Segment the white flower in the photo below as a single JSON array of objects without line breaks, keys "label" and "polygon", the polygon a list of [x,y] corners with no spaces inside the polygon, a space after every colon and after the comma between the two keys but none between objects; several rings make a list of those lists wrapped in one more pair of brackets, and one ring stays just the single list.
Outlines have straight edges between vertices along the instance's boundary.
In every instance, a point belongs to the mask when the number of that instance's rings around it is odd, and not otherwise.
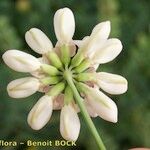
[{"label": "white flower", "polygon": [[53,47],[51,42],[47,36],[39,29],[35,28],[34,28],[30,29],[30,30],[26,32],[25,37],[25,39],[29,46],[36,52],[40,54],[43,54],[48,52],[52,50]]},{"label": "white flower", "polygon": [[31,110],[28,116],[28,120],[27,118],[28,123],[31,127],[32,129],[37,130],[38,130],[44,127],[50,119],[50,118],[52,114],[53,105],[52,98],[50,96],[44,95],[46,96],[41,97]]},{"label": "white flower", "polygon": [[63,138],[70,141],[76,141],[79,135],[80,129],[80,123],[76,110],[70,105],[66,105],[63,107],[62,108],[60,116],[60,132]]},{"label": "white flower", "polygon": [[12,69],[19,72],[31,72],[36,70],[40,68],[40,63],[38,59],[31,55],[21,51],[17,50],[9,50],[5,52],[2,57],[5,63]]},{"label": "white flower", "polygon": [[[110,32],[110,22],[108,21],[100,23],[94,27],[90,36],[86,36],[82,41],[72,39],[75,31],[75,24],[73,12],[68,8],[59,9],[55,14],[54,19],[54,27],[56,36],[58,41],[54,48],[53,47],[51,42],[47,36],[40,30],[36,28],[29,29],[25,35],[26,43],[36,52],[43,55],[39,58],[18,50],[9,50],[3,54],[3,60],[10,68],[16,71],[30,73],[33,77],[26,77],[12,81],[8,84],[7,89],[9,96],[15,98],[24,98],[33,94],[37,91],[45,94],[43,95],[30,111],[27,119],[28,123],[34,130],[38,130],[44,127],[48,122],[52,114],[52,110],[61,110],[60,119],[60,132],[63,138],[70,141],[76,141],[79,135],[80,129],[80,122],[77,114],[81,111],[84,113],[88,112],[91,117],[95,117],[99,116],[105,120],[116,123],[118,118],[118,110],[116,104],[110,98],[100,91],[101,89],[110,94],[121,94],[127,92],[127,81],[123,76],[102,72],[96,73],[99,64],[107,63],[119,55],[122,49],[122,45],[120,40],[114,38],[108,39]],[[82,95],[82,100],[79,96]],[[87,116],[89,115],[87,114],[83,117]]]},{"label": "white flower", "polygon": [[12,81],[8,84],[7,89],[9,96],[15,98],[24,98],[29,96],[33,94],[37,91],[38,91],[38,90],[40,86],[40,81],[39,83],[38,79],[31,77],[27,77],[18,79]]},{"label": "white flower", "polygon": [[71,42],[73,36],[75,31],[75,23],[74,16],[72,12],[69,8],[65,8],[57,10],[54,16],[54,27],[56,36],[58,41],[62,44],[69,44],[67,43]]}]

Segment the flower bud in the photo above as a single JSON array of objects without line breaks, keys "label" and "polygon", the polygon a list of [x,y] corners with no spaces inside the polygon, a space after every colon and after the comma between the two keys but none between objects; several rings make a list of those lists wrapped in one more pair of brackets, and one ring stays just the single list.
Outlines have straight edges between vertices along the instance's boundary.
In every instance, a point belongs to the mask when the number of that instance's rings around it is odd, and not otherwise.
[{"label": "flower bud", "polygon": [[39,69],[41,64],[40,63],[38,59],[31,55],[21,51],[17,50],[9,50],[5,52],[2,57],[5,63],[12,69],[19,72],[31,72],[36,70]]},{"label": "flower bud", "polygon": [[24,77],[26,78],[22,78],[14,80],[9,83],[7,87],[8,94],[10,97],[17,98],[24,98],[29,96],[33,94],[37,91],[38,91],[40,84],[38,80],[38,79],[31,77]]},{"label": "flower bud", "polygon": [[32,129],[37,130],[38,130],[44,127],[50,119],[51,115],[52,115],[52,111],[53,107],[52,97],[46,95],[42,97],[41,97],[31,110],[29,113],[27,120],[29,125],[30,125]]},{"label": "flower bud", "polygon": [[103,72],[99,72],[101,73],[97,73],[96,76],[96,82],[100,88],[107,92],[107,93],[112,94],[122,94],[126,92],[127,90],[127,84],[128,84],[126,79],[123,77],[119,75],[109,73]]},{"label": "flower bud", "polygon": [[108,40],[103,44],[104,45],[96,49],[96,51],[92,57],[93,63],[94,64],[103,64],[111,61],[118,56],[122,49],[122,44],[120,40],[118,39],[113,38]]},{"label": "flower bud", "polygon": [[54,27],[56,36],[58,41],[62,44],[67,44],[71,41],[75,31],[75,23],[74,16],[72,12],[69,8],[65,8],[57,10],[54,16]]},{"label": "flower bud", "polygon": [[36,52],[40,54],[42,54],[47,53],[47,52],[52,50],[53,47],[51,42],[47,36],[40,30],[36,28],[34,28],[30,29],[30,30],[26,32],[25,37],[25,39],[28,44],[31,48],[32,49]]},{"label": "flower bud", "polygon": [[62,108],[60,116],[60,132],[63,138],[70,141],[76,141],[79,135],[80,129],[80,123],[77,113],[74,108],[70,105],[66,105]]}]

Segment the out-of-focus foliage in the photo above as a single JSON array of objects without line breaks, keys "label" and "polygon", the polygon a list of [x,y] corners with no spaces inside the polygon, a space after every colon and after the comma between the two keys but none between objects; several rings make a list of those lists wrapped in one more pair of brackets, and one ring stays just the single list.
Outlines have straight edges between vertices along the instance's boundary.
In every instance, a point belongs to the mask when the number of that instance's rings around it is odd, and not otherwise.
[{"label": "out-of-focus foliage", "polygon": [[[94,26],[101,21],[107,20],[111,20],[112,24],[112,28],[111,37],[117,37],[121,39],[124,46],[122,53],[118,57],[118,58],[110,63],[100,66],[98,71],[105,71],[120,74],[126,77],[129,83],[129,88],[127,94],[112,97],[118,105],[119,111],[119,120],[117,124],[110,123],[98,118],[93,119],[104,142],[108,150],[125,150],[132,147],[150,147],[150,32],[150,2],[147,0],[42,0],[0,0],[0,52],[1,56],[7,49],[20,49],[37,56],[27,45],[25,42],[24,37],[25,32],[32,27],[38,27],[46,33],[55,45],[56,41],[53,26],[53,16],[56,10],[62,7],[68,7],[72,9],[75,15],[76,23],[76,31],[74,39],[82,39],[84,36],[89,35]],[[28,98],[16,100],[11,98],[7,95],[6,88],[7,84],[12,80],[26,75],[21,73],[17,73],[6,67],[0,58],[0,139],[9,140],[26,141],[27,139],[38,140],[51,140],[62,139],[59,132],[59,111],[54,112],[52,118],[46,127],[39,131],[34,131],[27,126],[26,118],[29,111],[42,94],[36,94]],[[82,126],[76,149],[88,150],[97,149],[96,145],[83,120],[80,114],[80,118]],[[18,146],[16,149],[20,150],[25,149],[43,149],[32,147],[28,148],[25,146]],[[62,149],[59,147],[52,147],[51,149]],[[74,149],[71,146],[65,149]]]}]

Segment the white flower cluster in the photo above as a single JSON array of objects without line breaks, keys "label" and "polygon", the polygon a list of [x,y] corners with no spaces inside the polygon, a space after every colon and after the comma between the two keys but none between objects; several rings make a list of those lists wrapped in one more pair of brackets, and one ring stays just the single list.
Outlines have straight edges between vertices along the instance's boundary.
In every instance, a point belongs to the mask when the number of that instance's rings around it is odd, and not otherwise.
[{"label": "white flower cluster", "polygon": [[29,73],[31,76],[12,81],[8,84],[7,89],[9,96],[16,98],[23,98],[31,95],[38,91],[43,92],[44,96],[39,99],[30,112],[27,119],[28,123],[34,130],[38,130],[42,128],[47,124],[51,117],[53,110],[61,109],[60,118],[60,132],[63,138],[67,140],[76,141],[79,135],[80,127],[80,122],[77,114],[80,110],[77,104],[72,90],[66,80],[66,71],[69,72],[72,79],[83,100],[88,112],[92,118],[99,116],[105,120],[116,123],[118,113],[116,104],[107,96],[103,92],[98,89],[100,89],[110,94],[121,94],[127,91],[127,80],[123,77],[119,75],[103,72],[96,73],[96,70],[99,64],[103,64],[111,61],[118,56],[122,49],[122,45],[120,40],[115,38],[108,39],[110,32],[110,22],[108,21],[100,23],[94,27],[90,36],[85,37],[83,40],[72,40],[75,30],[75,22],[73,12],[68,8],[59,9],[59,10],[55,13],[54,20],[54,27],[56,36],[58,41],[54,48],[48,37],[40,30],[36,28],[29,29],[25,35],[26,43],[36,52],[42,55],[42,57],[38,58],[24,52],[17,50],[8,50],[3,55],[4,62],[12,69],[19,72]]}]

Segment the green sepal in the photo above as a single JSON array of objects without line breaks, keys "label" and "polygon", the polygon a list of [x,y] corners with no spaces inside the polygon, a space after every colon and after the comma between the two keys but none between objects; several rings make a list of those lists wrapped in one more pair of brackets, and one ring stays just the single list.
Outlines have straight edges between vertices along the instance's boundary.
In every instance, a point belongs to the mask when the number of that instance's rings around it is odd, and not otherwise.
[{"label": "green sepal", "polygon": [[64,89],[65,87],[65,83],[63,82],[62,82],[58,83],[58,84],[53,86],[47,94],[47,95],[52,96],[56,96],[60,94]]},{"label": "green sepal", "polygon": [[59,75],[60,73],[58,69],[53,66],[47,64],[43,64],[42,63],[41,68],[43,72],[48,74],[52,76]]},{"label": "green sepal", "polygon": [[72,100],[73,102],[73,93],[69,85],[68,84],[66,88],[65,88],[64,101],[67,106]]},{"label": "green sepal", "polygon": [[81,74],[77,74],[75,77],[76,80],[79,81],[85,82],[88,81],[95,81],[95,77],[94,73],[79,73]]},{"label": "green sepal", "polygon": [[60,59],[56,53],[54,52],[49,52],[48,55],[48,57],[53,66],[54,66],[59,69],[62,69],[63,67],[63,65]]},{"label": "green sepal", "polygon": [[75,82],[75,84],[79,92],[80,90],[81,93],[85,93],[88,92],[88,88],[86,87],[89,87],[85,84],[81,82]]},{"label": "green sepal", "polygon": [[61,54],[61,59],[64,65],[67,66],[69,65],[71,59],[70,56],[70,51],[68,46],[66,45],[62,45],[61,50],[60,48]]},{"label": "green sepal", "polygon": [[45,77],[39,80],[45,85],[57,84],[59,81],[60,83],[61,77],[55,76],[51,76],[53,77]]},{"label": "green sepal", "polygon": [[84,59],[84,55],[79,51],[73,58],[71,62],[71,67],[73,68],[80,65],[80,64],[83,60]]},{"label": "green sepal", "polygon": [[80,65],[75,68],[74,67],[74,71],[77,73],[80,73],[84,71],[89,68],[91,63],[89,59],[84,59],[81,63]]}]

